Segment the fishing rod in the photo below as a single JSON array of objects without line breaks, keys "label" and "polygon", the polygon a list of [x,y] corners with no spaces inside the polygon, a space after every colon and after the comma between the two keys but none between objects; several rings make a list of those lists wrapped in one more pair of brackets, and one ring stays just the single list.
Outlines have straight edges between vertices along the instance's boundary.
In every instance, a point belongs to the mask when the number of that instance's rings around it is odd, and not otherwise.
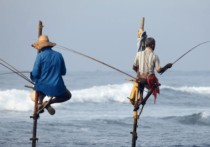
[{"label": "fishing rod", "polygon": [[82,56],[90,59],[102,64],[115,70],[119,72],[132,78],[133,79],[137,79],[135,77],[119,69],[108,64],[97,59],[82,53],[77,51],[63,46],[56,44],[57,47],[61,47],[60,48],[71,52]]},{"label": "fishing rod", "polygon": [[27,78],[21,74],[19,73],[21,72],[18,72],[6,65],[2,63],[0,63],[1,65],[10,70],[14,73],[18,75],[24,79],[32,84],[34,83],[32,82]]},{"label": "fishing rod", "polygon": [[1,73],[0,75],[4,75],[17,73],[30,73],[30,71],[21,71],[17,72],[9,72]]},{"label": "fishing rod", "polygon": [[3,61],[1,62],[0,63],[0,64],[14,73],[18,75],[27,81],[32,84],[34,84],[31,80],[22,73],[17,69],[13,66],[7,62],[0,58],[0,61]]},{"label": "fishing rod", "polygon": [[210,43],[210,41],[206,41],[201,43],[200,43],[192,48],[186,52],[176,60],[172,63],[173,65],[187,54],[193,50],[193,49],[197,48],[197,47],[207,43]]}]

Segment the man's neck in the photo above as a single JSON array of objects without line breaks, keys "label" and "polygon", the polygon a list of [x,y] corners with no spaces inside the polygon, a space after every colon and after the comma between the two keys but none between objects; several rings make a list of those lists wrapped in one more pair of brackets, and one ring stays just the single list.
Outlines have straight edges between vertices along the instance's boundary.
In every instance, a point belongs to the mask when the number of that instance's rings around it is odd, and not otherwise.
[{"label": "man's neck", "polygon": [[51,47],[46,47],[41,50],[41,51],[50,50],[53,48]]},{"label": "man's neck", "polygon": [[150,47],[146,47],[145,51],[146,50],[153,52],[153,49]]}]

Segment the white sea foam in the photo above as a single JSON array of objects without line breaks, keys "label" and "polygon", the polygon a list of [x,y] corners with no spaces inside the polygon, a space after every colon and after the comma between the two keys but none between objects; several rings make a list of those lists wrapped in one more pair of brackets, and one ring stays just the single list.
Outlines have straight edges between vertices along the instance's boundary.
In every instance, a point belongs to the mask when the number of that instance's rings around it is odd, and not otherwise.
[{"label": "white sea foam", "polygon": [[180,122],[187,124],[193,125],[197,124],[195,125],[205,125],[209,126],[210,124],[210,113],[205,111],[203,112],[197,113],[190,115],[183,116],[178,118]]},{"label": "white sea foam", "polygon": [[85,101],[92,102],[106,102],[110,101],[121,102],[128,102],[128,99],[125,97],[129,97],[132,86],[132,84],[130,83],[127,83],[123,84],[119,84],[100,86],[96,86],[85,89],[77,90],[72,91],[72,96],[73,94],[72,101],[75,102],[87,102]]},{"label": "white sea foam", "polygon": [[[95,86],[88,88],[85,89],[71,90],[72,96],[71,102],[81,103],[88,102],[98,102],[96,103],[110,102],[129,103],[129,101],[127,98],[130,94],[132,87],[132,83],[126,83],[122,84],[112,84],[100,86]],[[31,100],[30,96],[30,91],[24,90],[12,89],[8,89],[10,90],[0,90],[0,110],[4,110],[23,111],[27,111],[32,110],[33,106],[33,102]],[[190,93],[192,93],[210,95],[210,87],[177,87],[165,86],[161,86],[161,90],[167,89],[172,90],[185,92]]]},{"label": "white sea foam", "polygon": [[5,110],[22,111],[26,111],[31,110],[32,107],[33,109],[33,103],[29,97],[29,91],[23,90],[12,89],[8,90],[0,91],[0,108],[1,110]]},{"label": "white sea foam", "polygon": [[[77,90],[72,91],[73,96],[72,99],[73,102],[105,102],[112,101],[125,103],[123,102],[129,102],[127,98],[125,97],[129,97],[132,87],[132,83],[125,83],[123,84],[106,85],[102,86],[96,86],[85,89]],[[210,87],[177,87],[165,86],[161,86],[161,89],[169,89],[171,90],[197,94],[210,95]]]},{"label": "white sea foam", "polygon": [[201,115],[202,118],[205,119],[209,119],[210,117],[210,112],[202,112]]},{"label": "white sea foam", "polygon": [[210,87],[206,87],[198,86],[200,87],[190,86],[183,86],[179,87],[165,86],[164,85],[160,87],[162,88],[160,89],[170,89],[176,91],[191,93],[197,94],[210,95]]},{"label": "white sea foam", "polygon": [[[110,85],[100,86],[96,86],[85,89],[75,90],[71,91],[72,95],[71,103],[72,102],[82,102],[80,103],[87,102],[107,102],[111,101],[120,102],[128,102],[127,96],[128,97],[133,84],[129,83],[128,84]],[[9,90],[0,90],[0,110],[4,110],[23,111],[28,111],[32,109],[33,107],[33,103],[29,95],[30,95],[30,91],[25,90],[11,89]]]}]

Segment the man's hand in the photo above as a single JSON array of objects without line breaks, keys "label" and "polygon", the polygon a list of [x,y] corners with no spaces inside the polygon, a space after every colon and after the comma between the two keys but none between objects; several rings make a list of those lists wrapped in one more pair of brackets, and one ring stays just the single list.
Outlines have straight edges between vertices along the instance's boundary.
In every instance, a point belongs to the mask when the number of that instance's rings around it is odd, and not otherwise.
[{"label": "man's hand", "polygon": [[171,63],[166,64],[163,68],[162,67],[159,73],[162,74],[169,68],[171,68],[173,64]]},{"label": "man's hand", "polygon": [[136,73],[138,71],[138,67],[133,65],[133,69]]},{"label": "man's hand", "polygon": [[172,67],[173,64],[171,63],[166,64],[165,66],[167,69]]}]

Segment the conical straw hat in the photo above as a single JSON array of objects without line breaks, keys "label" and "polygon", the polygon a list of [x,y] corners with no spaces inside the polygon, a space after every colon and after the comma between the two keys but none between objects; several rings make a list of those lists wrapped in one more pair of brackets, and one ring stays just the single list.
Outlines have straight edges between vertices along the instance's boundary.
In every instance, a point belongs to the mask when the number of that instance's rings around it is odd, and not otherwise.
[{"label": "conical straw hat", "polygon": [[46,35],[41,35],[38,40],[38,41],[33,44],[32,43],[32,47],[36,48],[36,49],[40,50],[45,47],[52,47],[56,45],[56,43],[50,42],[48,36]]}]

